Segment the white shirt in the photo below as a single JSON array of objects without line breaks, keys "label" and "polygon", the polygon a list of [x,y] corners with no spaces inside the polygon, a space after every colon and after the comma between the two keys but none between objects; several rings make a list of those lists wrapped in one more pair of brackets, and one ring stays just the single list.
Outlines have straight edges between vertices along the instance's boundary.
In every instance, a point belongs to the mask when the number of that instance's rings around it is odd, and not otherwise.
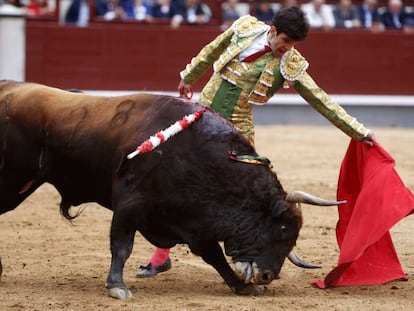
[{"label": "white shirt", "polygon": [[89,20],[89,5],[84,1],[82,1],[80,7],[79,15],[77,23],[78,26],[83,27],[84,27],[88,26]]},{"label": "white shirt", "polygon": [[[251,55],[255,53],[264,49],[264,47],[269,45],[268,38],[268,30],[261,35],[260,35],[252,41],[251,45],[250,45],[245,49],[241,51],[239,55],[239,59],[242,60]],[[270,26],[268,26],[268,29],[270,29]]]},{"label": "white shirt", "polygon": [[5,4],[0,5],[0,14],[7,15],[23,15],[25,14],[25,10],[22,8],[20,8],[8,3],[3,3]]},{"label": "white shirt", "polygon": [[317,28],[328,27],[333,28],[335,25],[335,20],[332,9],[329,5],[323,4],[322,5],[320,11],[321,12],[316,12],[312,3],[306,3],[301,6],[301,8],[306,15],[309,23],[312,28]]}]

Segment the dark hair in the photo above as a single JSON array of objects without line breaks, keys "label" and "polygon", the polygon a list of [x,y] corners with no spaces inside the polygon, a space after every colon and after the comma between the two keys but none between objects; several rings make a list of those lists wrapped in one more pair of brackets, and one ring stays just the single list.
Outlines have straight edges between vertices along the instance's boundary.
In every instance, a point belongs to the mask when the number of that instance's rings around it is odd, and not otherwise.
[{"label": "dark hair", "polygon": [[286,8],[283,8],[277,11],[271,23],[276,27],[278,34],[284,33],[292,40],[297,41],[301,41],[305,39],[310,27],[306,17],[303,11],[297,7],[290,7]]}]

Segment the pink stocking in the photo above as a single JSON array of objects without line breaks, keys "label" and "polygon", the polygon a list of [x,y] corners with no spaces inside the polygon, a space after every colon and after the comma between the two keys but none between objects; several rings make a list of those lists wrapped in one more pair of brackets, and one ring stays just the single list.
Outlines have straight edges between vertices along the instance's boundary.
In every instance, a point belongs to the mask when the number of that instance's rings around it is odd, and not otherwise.
[{"label": "pink stocking", "polygon": [[150,261],[150,262],[154,268],[164,263],[168,258],[170,253],[170,249],[169,248],[165,249],[161,248],[156,248],[154,252]]}]

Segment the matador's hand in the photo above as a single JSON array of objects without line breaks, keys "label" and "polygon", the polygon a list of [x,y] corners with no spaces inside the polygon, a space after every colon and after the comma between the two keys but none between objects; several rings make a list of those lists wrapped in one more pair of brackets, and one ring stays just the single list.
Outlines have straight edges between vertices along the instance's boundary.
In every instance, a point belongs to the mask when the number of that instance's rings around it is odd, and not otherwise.
[{"label": "matador's hand", "polygon": [[180,97],[188,99],[191,99],[193,95],[193,90],[191,84],[186,83],[184,80],[181,80],[178,87],[179,95]]},{"label": "matador's hand", "polygon": [[367,136],[362,139],[362,142],[369,145],[370,146],[371,146],[375,145],[373,144],[378,142],[374,133],[371,131]]}]

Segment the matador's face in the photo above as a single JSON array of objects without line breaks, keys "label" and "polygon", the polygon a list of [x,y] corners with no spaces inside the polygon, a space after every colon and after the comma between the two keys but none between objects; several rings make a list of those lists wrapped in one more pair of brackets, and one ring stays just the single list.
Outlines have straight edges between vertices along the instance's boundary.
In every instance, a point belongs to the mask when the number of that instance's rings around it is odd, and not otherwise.
[{"label": "matador's face", "polygon": [[284,53],[285,53],[292,48],[293,48],[296,42],[288,37],[285,33],[282,33],[278,34],[276,29],[273,25],[269,31],[268,36],[268,40],[269,44],[272,49],[273,53],[276,57],[282,57]]}]

